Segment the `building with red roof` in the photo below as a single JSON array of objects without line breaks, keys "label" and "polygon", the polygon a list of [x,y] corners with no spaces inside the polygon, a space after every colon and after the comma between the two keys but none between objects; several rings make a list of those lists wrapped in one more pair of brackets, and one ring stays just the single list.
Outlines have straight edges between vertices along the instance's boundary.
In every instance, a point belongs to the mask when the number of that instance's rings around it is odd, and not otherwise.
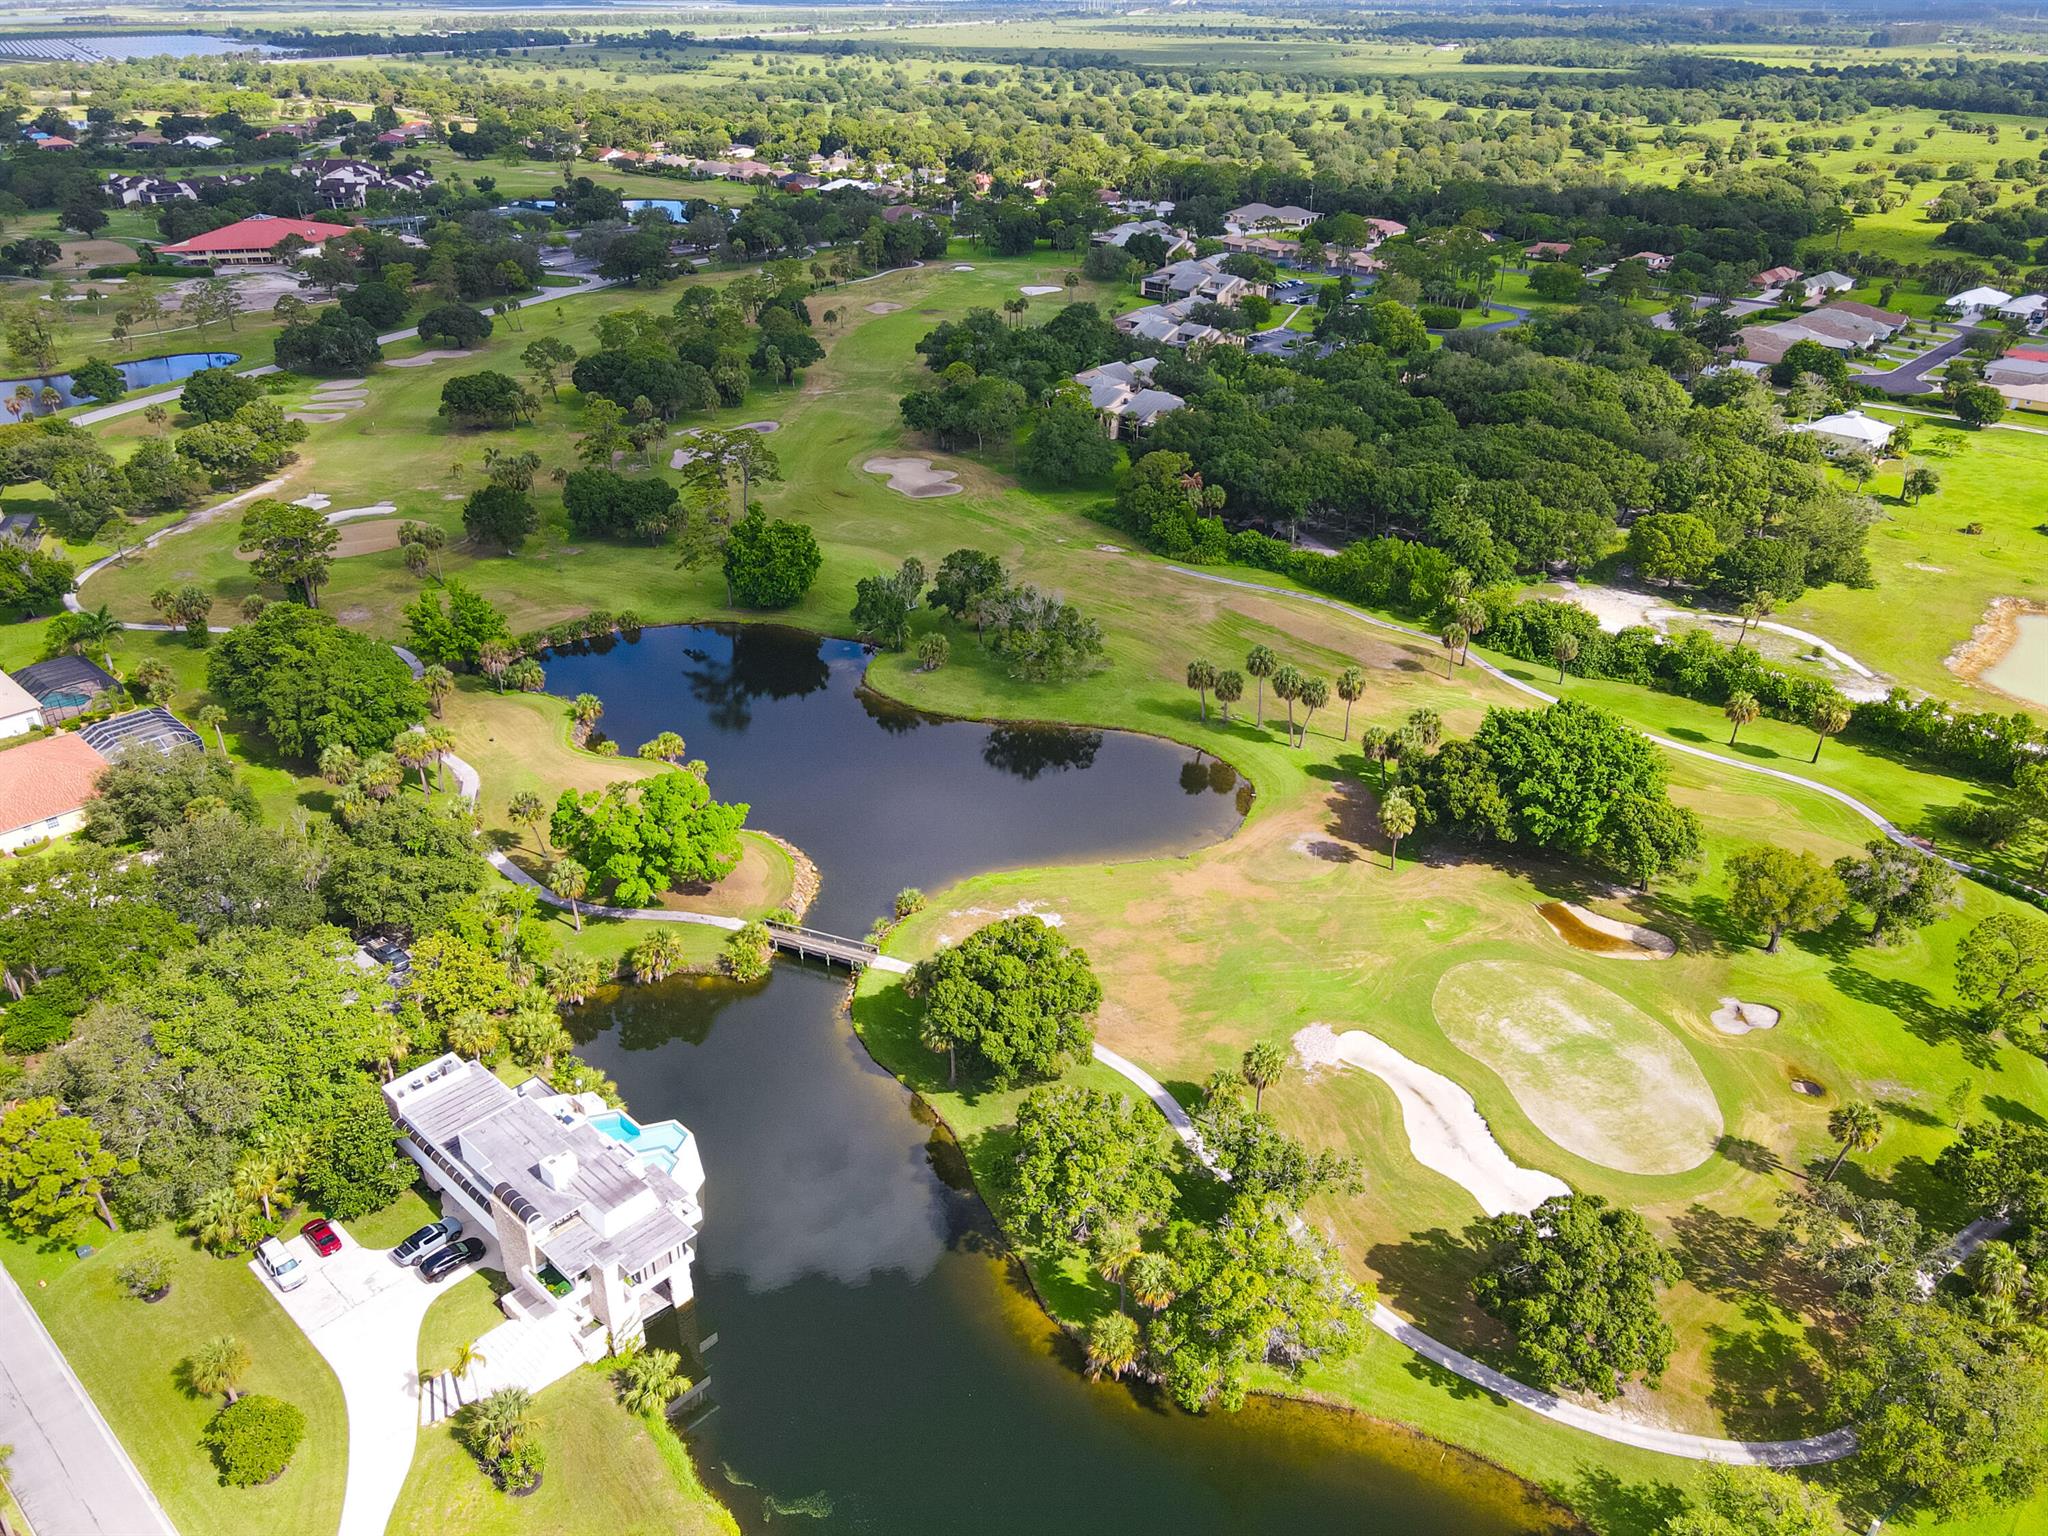
[{"label": "building with red roof", "polygon": [[30,845],[76,831],[84,823],[86,805],[96,794],[96,780],[108,764],[104,757],[77,734],[61,733],[0,752],[0,851],[13,852]]},{"label": "building with red roof", "polygon": [[294,236],[315,252],[328,240],[354,232],[350,225],[263,215],[257,215],[161,248],[164,255],[197,257],[215,265],[248,265],[278,260],[276,248]]}]

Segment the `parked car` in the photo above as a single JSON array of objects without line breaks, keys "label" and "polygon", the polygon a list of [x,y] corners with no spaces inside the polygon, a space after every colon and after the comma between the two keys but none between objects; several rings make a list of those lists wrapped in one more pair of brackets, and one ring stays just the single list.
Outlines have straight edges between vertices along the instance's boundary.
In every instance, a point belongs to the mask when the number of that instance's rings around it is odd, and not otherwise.
[{"label": "parked car", "polygon": [[339,1252],[342,1245],[340,1236],[326,1218],[316,1218],[305,1223],[302,1229],[302,1234],[317,1255],[324,1258]]},{"label": "parked car", "polygon": [[256,1256],[279,1291],[290,1291],[303,1284],[308,1272],[277,1238],[271,1237],[263,1240],[257,1245]]},{"label": "parked car", "polygon": [[481,1239],[472,1237],[438,1249],[421,1263],[420,1268],[423,1279],[429,1283],[437,1283],[463,1266],[481,1258],[486,1247]]},{"label": "parked car", "polygon": [[443,1244],[459,1237],[463,1229],[462,1223],[458,1217],[449,1216],[423,1227],[406,1238],[390,1252],[393,1260],[403,1266],[414,1266]]}]

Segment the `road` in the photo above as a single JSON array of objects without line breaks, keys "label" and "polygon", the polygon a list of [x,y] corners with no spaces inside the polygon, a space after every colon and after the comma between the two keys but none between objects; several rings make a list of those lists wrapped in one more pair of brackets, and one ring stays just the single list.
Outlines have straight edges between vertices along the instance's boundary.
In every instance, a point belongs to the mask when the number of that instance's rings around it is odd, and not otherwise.
[{"label": "road", "polygon": [[1908,396],[1934,393],[1936,386],[1923,377],[1965,349],[1975,332],[1965,331],[1914,360],[1895,369],[1883,372],[1851,372],[1852,382],[1874,388],[1892,396]]},{"label": "road", "polygon": [[9,1486],[38,1536],[176,1536],[175,1529],[11,1276],[0,1268],[0,1443],[14,1447],[7,1473]]}]

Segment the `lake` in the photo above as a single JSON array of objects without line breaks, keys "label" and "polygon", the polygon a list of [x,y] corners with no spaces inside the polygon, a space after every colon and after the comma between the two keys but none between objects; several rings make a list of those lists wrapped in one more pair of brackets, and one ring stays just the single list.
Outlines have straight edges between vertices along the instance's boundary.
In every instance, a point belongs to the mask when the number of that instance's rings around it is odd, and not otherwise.
[{"label": "lake", "polygon": [[[202,369],[231,366],[240,360],[240,354],[229,352],[190,352],[158,356],[114,365],[130,391],[160,388],[179,381]],[[62,398],[62,407],[80,403],[80,399],[72,393],[70,373],[0,381],[0,398],[11,396],[24,385],[39,394],[44,387],[54,387]],[[39,401],[34,408],[38,413],[43,409]]]},{"label": "lake", "polygon": [[2013,642],[2000,659],[1981,673],[1979,680],[2015,697],[2040,706],[2048,706],[2048,613],[2021,613],[2016,617]]},{"label": "lake", "polygon": [[[691,1368],[708,1381],[687,1436],[707,1484],[751,1533],[1039,1533],[1072,1530],[1187,1536],[1259,1531],[1509,1536],[1569,1528],[1519,1482],[1474,1458],[1363,1418],[1264,1398],[1235,1415],[1186,1416],[1141,1389],[1086,1380],[1075,1348],[1036,1305],[944,1129],[865,1050],[845,1019],[846,975],[778,960],[768,981],[748,988],[705,977],[613,990],[570,1019],[585,1056],[616,1079],[636,1117],[680,1117],[698,1138],[709,1174],[691,1310],[656,1320],[654,1343],[702,1352]],[[1111,732],[1011,730],[917,714],[861,690],[862,648],[778,629],[682,627],[544,659],[553,693],[597,692],[622,751],[672,728],[708,763],[715,792],[752,803],[750,822],[803,845],[824,873],[814,923],[859,933],[903,884],[938,886],[980,868],[1187,851],[1229,833],[1242,812],[1236,776],[1179,745]]]}]

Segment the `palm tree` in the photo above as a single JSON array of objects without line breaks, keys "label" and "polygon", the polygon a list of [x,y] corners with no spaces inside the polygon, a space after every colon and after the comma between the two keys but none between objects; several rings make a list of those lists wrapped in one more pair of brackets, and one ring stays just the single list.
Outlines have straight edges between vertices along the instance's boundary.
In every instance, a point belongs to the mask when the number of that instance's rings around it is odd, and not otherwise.
[{"label": "palm tree", "polygon": [[1965,1273],[1979,1295],[2003,1301],[2013,1301],[2026,1286],[2029,1269],[2012,1245],[2004,1241],[1992,1240],[1984,1243],[1971,1255],[1965,1266]]},{"label": "palm tree", "polygon": [[251,1233],[255,1213],[248,1202],[230,1187],[211,1191],[198,1202],[190,1219],[190,1228],[202,1246],[215,1253],[231,1252],[244,1246]]},{"label": "palm tree", "polygon": [[284,1198],[292,1182],[286,1170],[277,1163],[264,1157],[244,1157],[236,1166],[233,1176],[234,1194],[245,1204],[252,1202],[260,1205],[266,1222],[274,1219],[272,1200]]},{"label": "palm tree", "polygon": [[435,786],[437,790],[445,789],[445,771],[446,759],[453,753],[454,739],[452,732],[444,726],[435,725],[421,728],[420,734],[435,771]]},{"label": "palm tree", "polygon": [[1452,671],[1462,648],[1468,645],[1470,636],[1465,627],[1454,620],[1444,626],[1440,636],[1441,642],[1447,654],[1447,679],[1452,675]]},{"label": "palm tree", "polygon": [[226,756],[223,732],[226,711],[218,705],[209,704],[202,707],[197,713],[196,719],[202,730],[211,730],[215,736],[217,746],[222,756]]},{"label": "palm tree", "polygon": [[508,802],[507,813],[513,822],[528,826],[541,842],[544,850],[548,848],[545,833],[547,814],[545,803],[535,791],[523,790],[515,793]]},{"label": "palm tree", "polygon": [[1442,740],[1442,719],[1437,711],[1424,707],[1412,710],[1404,722],[1404,731],[1411,734],[1422,749],[1432,751]]},{"label": "palm tree", "polygon": [[1271,684],[1277,698],[1285,702],[1288,708],[1287,728],[1289,739],[1293,738],[1295,727],[1294,705],[1306,680],[1301,671],[1290,664],[1281,664],[1272,673]]},{"label": "palm tree", "polygon": [[685,755],[686,745],[684,738],[672,730],[662,732],[639,748],[637,755],[644,760],[666,762],[672,764],[679,762]]},{"label": "palm tree", "polygon": [[1099,1379],[1105,1374],[1119,1379],[1136,1364],[1139,1350],[1139,1337],[1136,1323],[1122,1311],[1100,1315],[1089,1324],[1086,1336],[1087,1373],[1091,1379]]},{"label": "palm tree", "polygon": [[1200,707],[1203,724],[1207,722],[1208,691],[1216,685],[1218,673],[1214,665],[1205,659],[1197,659],[1189,662],[1186,671],[1186,686],[1192,690],[1197,691],[1201,702]]},{"label": "palm tree", "polygon": [[1345,703],[1345,709],[1342,739],[1348,741],[1352,705],[1362,696],[1365,689],[1365,676],[1363,670],[1354,666],[1345,668],[1339,675],[1336,684],[1336,695]]},{"label": "palm tree", "polygon": [[1853,710],[1846,698],[1836,695],[1818,702],[1813,710],[1810,722],[1818,735],[1811,762],[1817,763],[1822,746],[1827,738],[1844,730],[1853,717]]},{"label": "palm tree", "polygon": [[1256,1042],[1243,1053],[1238,1074],[1255,1089],[1255,1114],[1261,1107],[1263,1091],[1279,1081],[1285,1069],[1286,1059],[1281,1049],[1270,1041],[1261,1040]]},{"label": "palm tree", "polygon": [[686,962],[683,941],[673,931],[663,928],[638,944],[628,954],[628,964],[636,979],[643,982],[660,982]]},{"label": "palm tree", "polygon": [[577,731],[576,741],[579,745],[584,741],[604,711],[602,700],[595,694],[586,692],[578,694],[572,702],[571,712]]},{"label": "palm tree", "polygon": [[193,1390],[204,1396],[222,1395],[230,1405],[238,1399],[240,1383],[252,1364],[250,1352],[240,1339],[231,1335],[222,1335],[206,1341],[186,1361],[187,1378]]},{"label": "palm tree", "polygon": [[1457,602],[1454,612],[1456,620],[1468,633],[1461,657],[1461,664],[1469,661],[1469,646],[1472,638],[1483,632],[1487,624],[1487,611],[1482,604],[1470,599]]},{"label": "palm tree", "polygon": [[403,782],[404,766],[395,752],[377,751],[366,755],[357,770],[354,781],[360,785],[372,799],[382,801],[397,793]]},{"label": "palm tree", "polygon": [[1130,1295],[1139,1305],[1155,1313],[1173,1301],[1176,1292],[1173,1263],[1163,1254],[1146,1252],[1133,1261],[1126,1274]]},{"label": "palm tree", "polygon": [[553,861],[547,869],[546,880],[550,892],[569,903],[575,930],[581,933],[580,900],[587,893],[589,882],[589,871],[572,858],[562,857]]},{"label": "palm tree", "polygon": [[1558,667],[1558,683],[1564,682],[1567,666],[1579,656],[1582,644],[1577,636],[1569,633],[1561,633],[1554,639],[1552,647],[1552,656]]},{"label": "palm tree", "polygon": [[1875,1106],[1863,1101],[1850,1101],[1833,1110],[1827,1118],[1828,1133],[1840,1143],[1837,1154],[1823,1178],[1824,1183],[1832,1180],[1851,1150],[1868,1151],[1874,1148],[1881,1138],[1883,1127],[1882,1118]]},{"label": "palm tree", "polygon": [[1415,807],[1403,789],[1395,788],[1383,798],[1380,808],[1380,825],[1390,842],[1390,869],[1397,867],[1399,841],[1414,830],[1417,820]]},{"label": "palm tree", "polygon": [[557,1004],[566,1006],[581,1005],[604,979],[604,970],[596,958],[565,951],[558,952],[545,969],[544,986]]},{"label": "palm tree", "polygon": [[437,755],[429,749],[422,732],[413,730],[401,734],[394,742],[391,755],[402,770],[417,770],[423,794],[428,791],[427,768]]},{"label": "palm tree", "polygon": [[1384,767],[1393,739],[1391,733],[1379,727],[1369,726],[1361,730],[1361,747],[1364,754],[1375,766],[1378,775],[1384,782]]},{"label": "palm tree", "polygon": [[1241,699],[1244,682],[1244,674],[1234,669],[1226,669],[1217,672],[1213,684],[1215,695],[1226,723],[1231,719],[1231,706]]},{"label": "palm tree", "polygon": [[531,1394],[522,1388],[508,1387],[496,1391],[471,1406],[472,1422],[480,1439],[490,1452],[493,1459],[504,1454],[522,1437],[528,1428],[532,1401]]},{"label": "palm tree", "polygon": [[1120,1311],[1125,1303],[1124,1277],[1130,1266],[1143,1252],[1141,1235],[1135,1225],[1125,1222],[1115,1222],[1105,1227],[1096,1234],[1090,1249],[1099,1273],[1118,1287]]},{"label": "palm tree", "polygon": [[681,1372],[679,1356],[671,1351],[654,1348],[638,1350],[625,1357],[615,1377],[621,1401],[632,1412],[644,1415],[663,1413],[674,1398],[688,1389],[691,1383]]},{"label": "palm tree", "polygon": [[425,668],[420,680],[427,693],[432,711],[436,718],[441,717],[445,701],[456,685],[452,670],[436,663]]},{"label": "palm tree", "polygon": [[1761,710],[1755,695],[1746,690],[1739,689],[1731,694],[1724,705],[1723,715],[1731,721],[1732,727],[1729,745],[1734,745],[1741,728],[1759,717]]},{"label": "palm tree", "polygon": [[488,1363],[488,1357],[477,1348],[474,1340],[457,1344],[452,1352],[450,1372],[459,1381],[467,1379],[475,1368]]},{"label": "palm tree", "polygon": [[323,780],[333,785],[341,785],[354,779],[360,764],[360,757],[353,747],[345,743],[336,742],[322,749],[318,758],[318,771]]},{"label": "palm tree", "polygon": [[1297,695],[1305,708],[1296,746],[1305,746],[1305,741],[1311,719],[1316,710],[1327,704],[1330,694],[1329,683],[1320,677],[1309,677],[1304,679]]},{"label": "palm tree", "polygon": [[496,1023],[488,1014],[476,1009],[465,1009],[455,1015],[448,1023],[445,1030],[446,1042],[450,1050],[465,1058],[486,1062],[496,1056],[500,1043],[500,1032]]},{"label": "palm tree", "polygon": [[67,649],[74,655],[83,655],[87,650],[100,649],[107,672],[112,673],[113,669],[108,651],[114,638],[122,632],[122,623],[113,617],[108,607],[103,603],[97,610],[79,612],[70,616],[64,627],[64,637]]},{"label": "palm tree", "polygon": [[1266,679],[1272,676],[1279,664],[1276,655],[1268,648],[1262,645],[1255,645],[1248,651],[1244,671],[1258,682],[1256,725],[1263,727],[1263,697]]},{"label": "palm tree", "polygon": [[378,1010],[369,1031],[365,1044],[370,1063],[379,1068],[386,1083],[393,1079],[396,1064],[412,1050],[412,1041],[398,1012]]}]

